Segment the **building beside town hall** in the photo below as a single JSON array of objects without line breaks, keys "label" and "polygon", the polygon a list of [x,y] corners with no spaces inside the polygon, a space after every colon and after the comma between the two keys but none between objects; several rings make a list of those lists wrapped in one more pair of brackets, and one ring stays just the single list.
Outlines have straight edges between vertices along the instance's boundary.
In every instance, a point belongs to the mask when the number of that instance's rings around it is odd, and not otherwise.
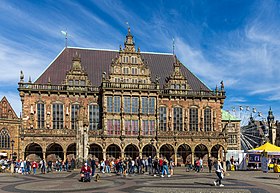
[{"label": "building beside town hall", "polygon": [[3,97],[1,101],[0,102],[0,159],[3,158],[7,158],[9,159],[13,157],[16,158],[19,153],[19,149],[20,134],[19,136],[20,130],[20,118],[18,118],[15,112],[6,97]]},{"label": "building beside town hall", "polygon": [[117,51],[66,47],[62,51],[35,82],[25,81],[22,71],[18,88],[22,103],[22,120],[20,152],[22,158],[35,154],[46,159],[54,155],[61,159],[72,156],[81,161],[92,155],[99,159],[125,157],[145,157],[151,155],[158,157],[162,156],[175,159],[178,164],[188,161],[193,163],[196,158],[202,157],[206,162],[209,157],[223,157],[227,150],[227,137],[222,127],[222,115],[221,110],[224,104],[225,94],[223,83],[212,91],[206,86],[180,62],[174,54],[150,53],[142,52],[135,47],[132,35],[129,28],[125,43]]}]

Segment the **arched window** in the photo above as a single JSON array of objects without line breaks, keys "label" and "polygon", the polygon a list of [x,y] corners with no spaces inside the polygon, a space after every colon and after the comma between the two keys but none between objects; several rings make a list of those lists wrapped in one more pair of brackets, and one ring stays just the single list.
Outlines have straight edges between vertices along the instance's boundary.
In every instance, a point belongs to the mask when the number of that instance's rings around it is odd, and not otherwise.
[{"label": "arched window", "polygon": [[212,126],[211,121],[211,110],[210,108],[206,108],[204,111],[204,131],[211,131],[211,124]]},{"label": "arched window", "polygon": [[9,149],[10,147],[10,136],[7,130],[8,129],[3,128],[0,132],[0,149]]},{"label": "arched window", "polygon": [[174,131],[183,131],[183,119],[182,108],[180,107],[177,107],[173,108],[173,127]]},{"label": "arched window", "polygon": [[190,108],[189,119],[189,126],[190,124],[189,130],[192,131],[198,131],[198,109],[196,108]]}]

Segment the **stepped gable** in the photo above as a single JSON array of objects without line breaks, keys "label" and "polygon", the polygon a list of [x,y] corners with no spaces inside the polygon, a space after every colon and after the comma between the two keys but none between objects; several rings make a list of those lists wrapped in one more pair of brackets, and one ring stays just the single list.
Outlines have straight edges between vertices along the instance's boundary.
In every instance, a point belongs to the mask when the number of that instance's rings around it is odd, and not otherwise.
[{"label": "stepped gable", "polygon": [[[100,50],[77,48],[73,48],[69,47],[64,49],[35,82],[35,84],[47,84],[50,79],[52,85],[57,85],[62,84],[65,79],[67,72],[71,69],[72,65],[73,56],[77,53],[79,54],[81,59],[81,63],[84,69],[87,73],[90,80],[93,86],[100,86],[102,79],[102,73],[105,72],[109,75],[109,69],[113,59],[119,56],[119,51],[105,50]],[[162,89],[164,85],[166,78],[170,76],[173,72],[174,57],[172,54],[150,53],[141,53],[142,58],[147,65],[151,71],[151,75],[152,81],[155,81],[156,77],[160,77],[159,82]],[[192,90],[198,91],[200,90],[209,91],[209,88],[205,85],[193,74],[182,64],[181,69],[182,73],[186,78]]]},{"label": "stepped gable", "polygon": [[18,119],[18,118],[16,114],[6,97],[4,96],[0,102],[0,119]]}]

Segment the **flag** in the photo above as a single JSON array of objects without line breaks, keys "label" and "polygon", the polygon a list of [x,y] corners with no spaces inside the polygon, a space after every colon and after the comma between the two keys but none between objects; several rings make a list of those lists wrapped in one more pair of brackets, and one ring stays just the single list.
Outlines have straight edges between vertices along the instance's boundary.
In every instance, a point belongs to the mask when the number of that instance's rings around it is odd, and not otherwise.
[{"label": "flag", "polygon": [[255,107],[253,109],[253,113],[256,113],[257,111]]},{"label": "flag", "polygon": [[67,31],[61,31],[61,33],[65,36],[67,36]]}]

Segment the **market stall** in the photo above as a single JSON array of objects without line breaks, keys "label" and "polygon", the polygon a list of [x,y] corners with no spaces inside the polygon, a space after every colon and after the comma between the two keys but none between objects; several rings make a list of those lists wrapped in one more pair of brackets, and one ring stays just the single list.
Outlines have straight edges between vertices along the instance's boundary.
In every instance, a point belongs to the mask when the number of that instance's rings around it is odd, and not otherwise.
[{"label": "market stall", "polygon": [[[261,160],[262,165],[262,169],[264,172],[267,171],[268,168],[273,168],[274,172],[280,172],[280,163],[278,158],[280,158],[280,147],[279,147],[268,142],[265,143],[265,144],[261,146],[248,151],[249,154],[254,154],[258,153],[262,155],[262,162]],[[271,160],[272,159],[275,161],[271,162]],[[269,158],[271,159],[268,159]]]}]

